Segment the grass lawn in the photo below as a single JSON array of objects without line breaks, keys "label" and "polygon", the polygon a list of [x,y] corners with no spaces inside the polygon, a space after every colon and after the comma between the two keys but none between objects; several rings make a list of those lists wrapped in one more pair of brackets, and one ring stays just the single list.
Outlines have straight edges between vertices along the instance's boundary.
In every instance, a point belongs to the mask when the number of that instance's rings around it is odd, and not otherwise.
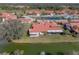
[{"label": "grass lawn", "polygon": [[54,34],[52,35],[41,36],[39,37],[33,38],[27,37],[24,39],[17,40],[13,40],[14,43],[50,43],[63,42],[79,42],[79,37],[72,37],[72,35],[62,35],[58,34]]},{"label": "grass lawn", "polygon": [[10,52],[15,50],[18,49],[26,51],[25,52],[25,54],[29,55],[29,54],[33,55],[37,54],[42,51],[44,51],[52,53],[52,54],[56,52],[64,52],[73,51],[74,50],[79,51],[79,43],[37,43],[29,44],[25,43],[27,44],[21,44],[11,43],[2,47],[1,45],[0,50],[3,51]]}]

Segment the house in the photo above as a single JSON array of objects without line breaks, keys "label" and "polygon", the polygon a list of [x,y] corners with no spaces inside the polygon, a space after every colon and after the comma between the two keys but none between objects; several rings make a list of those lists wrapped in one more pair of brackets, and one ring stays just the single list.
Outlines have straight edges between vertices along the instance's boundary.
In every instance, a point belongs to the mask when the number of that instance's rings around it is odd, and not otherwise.
[{"label": "house", "polygon": [[68,20],[63,20],[65,19],[61,20],[56,20],[54,21],[60,24],[64,24],[68,23]]},{"label": "house", "polygon": [[50,34],[57,33],[62,33],[63,31],[61,27],[57,24],[54,22],[41,22],[39,23],[33,23],[31,28],[29,29],[29,33],[30,37],[37,37],[41,35],[44,35],[46,33]]},{"label": "house", "polygon": [[37,10],[32,10],[28,12],[27,11],[27,15],[32,16],[37,15],[35,16],[45,15],[49,15],[53,16],[54,12],[55,11],[49,10],[41,10],[35,9]]},{"label": "house", "polygon": [[72,23],[79,23],[79,19],[75,20],[77,19],[69,21]]},{"label": "house", "polygon": [[12,13],[7,12],[3,12],[1,13],[0,14],[0,18],[2,18],[3,22],[7,20],[13,20],[17,19],[17,16]]},{"label": "house", "polygon": [[74,32],[79,34],[79,23],[70,23],[71,26],[74,31]]},{"label": "house", "polygon": [[21,21],[23,23],[30,23],[34,21],[30,18],[18,18],[17,20]]},{"label": "house", "polygon": [[38,19],[37,22],[50,22],[51,21],[52,22],[54,20],[44,20]]},{"label": "house", "polygon": [[65,12],[64,10],[58,10],[54,11],[56,15],[58,15],[62,16],[66,13]]},{"label": "house", "polygon": [[41,12],[41,15],[48,15],[51,16],[49,15],[53,16],[54,15],[54,11],[50,10],[45,10]]},{"label": "house", "polygon": [[27,13],[28,16],[40,16],[41,12],[41,11],[37,9],[38,10],[32,10],[28,12]]},{"label": "house", "polygon": [[71,32],[79,33],[79,20],[71,20],[69,23],[65,23],[64,25],[64,29],[66,29],[70,31]]}]

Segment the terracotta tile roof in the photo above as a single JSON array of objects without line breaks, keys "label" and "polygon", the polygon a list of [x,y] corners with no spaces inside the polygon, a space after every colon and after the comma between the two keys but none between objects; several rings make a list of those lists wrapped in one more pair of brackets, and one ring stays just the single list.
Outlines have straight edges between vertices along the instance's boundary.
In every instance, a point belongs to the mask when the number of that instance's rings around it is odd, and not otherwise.
[{"label": "terracotta tile roof", "polygon": [[27,13],[27,14],[31,15],[33,14],[37,15],[35,14],[43,14],[41,13],[50,14],[55,12],[52,10],[32,10]]},{"label": "terracotta tile roof", "polygon": [[59,11],[55,11],[55,13],[60,14],[64,14],[66,12],[63,10],[57,10]]},{"label": "terracotta tile roof", "polygon": [[39,10],[32,10],[27,13],[29,15],[33,15],[40,14],[42,12]]},{"label": "terracotta tile roof", "polygon": [[54,22],[43,22],[39,23],[34,23],[32,24],[32,28],[28,30],[31,32],[47,32],[49,30],[61,30],[61,28]]},{"label": "terracotta tile roof", "polygon": [[31,23],[33,21],[31,19],[27,18],[18,18],[18,20],[19,20],[23,23]]},{"label": "terracotta tile roof", "polygon": [[5,18],[5,20],[17,19],[17,16],[11,13],[3,12],[1,14],[0,12],[0,17]]},{"label": "terracotta tile roof", "polygon": [[54,13],[54,11],[52,10],[44,10],[46,11],[42,11],[42,13],[49,14]]},{"label": "terracotta tile roof", "polygon": [[79,19],[77,20],[71,20],[71,23],[79,23]]},{"label": "terracotta tile roof", "polygon": [[74,30],[74,31],[79,33],[79,23],[70,23],[70,24]]}]

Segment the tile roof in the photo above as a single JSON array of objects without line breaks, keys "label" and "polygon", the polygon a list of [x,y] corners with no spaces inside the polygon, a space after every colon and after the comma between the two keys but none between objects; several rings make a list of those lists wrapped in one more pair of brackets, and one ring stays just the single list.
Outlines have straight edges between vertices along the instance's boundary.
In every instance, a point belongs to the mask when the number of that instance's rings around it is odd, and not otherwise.
[{"label": "tile roof", "polygon": [[60,14],[64,14],[66,12],[63,10],[59,10],[57,11],[56,9],[55,13]]},{"label": "tile roof", "polygon": [[50,14],[55,12],[52,10],[32,10],[30,11],[26,14],[31,14],[29,15],[34,14],[36,15],[37,14],[43,14],[41,13]]},{"label": "tile roof", "polygon": [[79,33],[79,23],[70,23],[70,24],[74,30],[74,31]]},{"label": "tile roof", "polygon": [[11,13],[6,12],[2,12],[1,14],[0,12],[0,17],[5,18],[5,20],[17,19],[17,16]]},{"label": "tile roof", "polygon": [[42,13],[49,14],[54,13],[54,11],[52,10],[44,10],[46,11],[42,11]]},{"label": "tile roof", "polygon": [[79,19],[77,20],[71,20],[71,23],[79,23]]},{"label": "tile roof", "polygon": [[32,20],[28,18],[18,18],[18,20],[19,20],[23,23],[28,23],[32,22]]},{"label": "tile roof", "polygon": [[58,20],[55,22],[60,23],[64,24],[69,22],[68,21],[68,20]]},{"label": "tile roof", "polygon": [[29,15],[33,15],[40,14],[42,12],[39,10],[32,10],[27,13]]},{"label": "tile roof", "polygon": [[54,22],[43,22],[39,23],[34,23],[32,24],[32,28],[28,30],[31,32],[47,32],[49,30],[61,30],[61,28]]}]

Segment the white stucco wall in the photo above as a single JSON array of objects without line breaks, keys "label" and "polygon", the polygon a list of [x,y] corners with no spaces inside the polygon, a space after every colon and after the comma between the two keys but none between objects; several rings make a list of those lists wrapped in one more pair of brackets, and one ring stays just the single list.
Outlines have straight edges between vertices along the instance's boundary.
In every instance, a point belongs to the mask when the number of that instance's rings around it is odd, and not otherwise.
[{"label": "white stucco wall", "polygon": [[30,33],[30,37],[38,37],[39,36],[39,32],[30,32],[29,35]]},{"label": "white stucco wall", "polygon": [[51,13],[50,15],[53,16],[55,14]]},{"label": "white stucco wall", "polygon": [[45,34],[41,32],[38,34],[43,35]]},{"label": "white stucco wall", "polygon": [[44,35],[44,33],[40,32],[30,32],[29,35],[30,33],[30,37],[37,37],[41,35]]},{"label": "white stucco wall", "polygon": [[63,32],[63,30],[48,30],[48,32],[55,32],[53,33],[58,32]]},{"label": "white stucco wall", "polygon": [[40,14],[37,14],[37,16],[40,16]]},{"label": "white stucco wall", "polygon": [[3,23],[5,20],[3,17],[2,19]]}]

